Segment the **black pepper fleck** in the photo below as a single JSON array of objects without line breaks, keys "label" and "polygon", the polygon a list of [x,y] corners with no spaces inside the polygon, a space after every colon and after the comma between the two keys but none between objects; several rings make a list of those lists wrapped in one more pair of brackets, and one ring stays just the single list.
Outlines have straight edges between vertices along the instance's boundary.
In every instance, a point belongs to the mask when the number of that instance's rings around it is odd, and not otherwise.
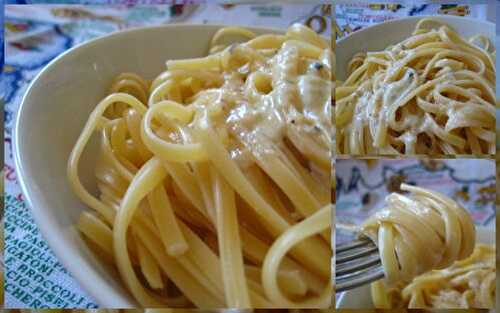
[{"label": "black pepper fleck", "polygon": [[320,70],[324,67],[324,65],[320,63],[316,62],[314,64],[313,62],[313,67],[317,70],[319,71]]}]

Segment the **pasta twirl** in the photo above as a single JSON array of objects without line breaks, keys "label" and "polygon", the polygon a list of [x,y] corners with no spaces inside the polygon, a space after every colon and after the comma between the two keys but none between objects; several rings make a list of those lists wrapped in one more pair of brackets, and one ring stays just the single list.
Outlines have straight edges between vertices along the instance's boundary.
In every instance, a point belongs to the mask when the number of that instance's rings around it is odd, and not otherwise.
[{"label": "pasta twirl", "polygon": [[[195,307],[210,308],[326,307],[330,305],[332,289],[330,266],[331,252],[329,227],[331,210],[330,187],[331,158],[330,153],[332,70],[332,52],[328,42],[306,27],[294,25],[283,35],[256,35],[251,31],[233,27],[220,29],[213,37],[209,55],[203,58],[167,61],[167,69],[151,82],[131,73],[120,74],[112,84],[110,95],[100,102],[90,116],[72,152],[68,165],[69,180],[75,192],[95,212],[83,212],[77,226],[94,251],[117,268],[125,285],[141,305],[148,307]],[[94,132],[100,135],[99,159],[96,166],[98,196],[93,195],[83,187],[78,174],[78,165],[82,153]],[[236,36],[243,37],[245,42],[227,44],[227,38]]]},{"label": "pasta twirl", "polygon": [[382,51],[356,54],[349,63],[347,80],[339,84],[336,90],[336,100],[337,152],[343,154],[424,154],[428,155],[457,154],[495,154],[495,49],[484,36],[475,36],[468,41],[455,32],[452,28],[436,20],[426,18],[419,21],[412,36]]},{"label": "pasta twirl", "polygon": [[386,282],[390,285],[403,281],[407,281],[418,275],[433,269],[441,269],[450,265],[456,260],[461,260],[469,256],[473,252],[475,241],[475,229],[471,219],[466,210],[453,200],[437,192],[414,186],[402,184],[400,190],[412,192],[412,196],[407,196],[396,193],[392,193],[386,198],[387,206],[362,224],[362,232],[376,242],[379,249]]},{"label": "pasta twirl", "polygon": [[475,245],[475,230],[470,217],[463,207],[451,199],[437,192],[414,186],[402,184],[400,189],[413,193],[409,196],[393,193],[387,197],[387,206],[365,222],[362,226],[362,232],[374,240],[379,248],[385,279],[372,283],[371,292],[374,306],[380,308],[492,308],[495,300],[496,287],[495,247],[482,244]]}]

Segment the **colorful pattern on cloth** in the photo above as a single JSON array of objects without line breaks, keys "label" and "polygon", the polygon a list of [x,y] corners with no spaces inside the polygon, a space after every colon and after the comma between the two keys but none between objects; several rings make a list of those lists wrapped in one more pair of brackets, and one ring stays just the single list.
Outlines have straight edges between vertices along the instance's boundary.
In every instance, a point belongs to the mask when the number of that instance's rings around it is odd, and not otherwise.
[{"label": "colorful pattern on cloth", "polygon": [[[0,71],[3,67],[4,63],[4,32],[0,32]],[[0,8],[0,25],[4,25],[4,7],[3,4]],[[1,92],[0,95],[1,97]]]},{"label": "colorful pattern on cloth", "polygon": [[101,5],[102,4],[117,5],[121,4],[126,5],[157,5],[162,4],[175,5],[179,5],[198,4],[205,3],[208,1],[200,0],[6,0],[5,3],[10,4],[97,4]]},{"label": "colorful pattern on cloth", "polygon": [[488,10],[488,4],[476,4],[481,1],[477,1],[463,4],[426,4],[421,1],[417,4],[386,3],[373,3],[349,1],[350,4],[339,4],[335,6],[336,29],[335,30],[336,38],[339,39],[351,33],[368,26],[390,20],[408,16],[436,15],[441,14],[470,17],[485,20],[490,20],[494,19],[494,10]]},{"label": "colorful pattern on cloth", "polygon": [[[74,45],[105,34],[122,29],[157,24],[173,23],[234,24],[246,26],[255,25],[286,29],[289,25],[296,22],[309,24],[326,36],[331,36],[331,8],[327,5],[314,4],[278,5],[213,5],[202,4],[183,6],[179,5],[167,6],[163,5],[139,6],[124,5],[116,6],[77,6],[55,5],[6,6],[5,23],[6,59],[3,78],[5,101],[4,116],[5,130],[6,220],[6,239],[7,243],[5,257],[7,267],[5,291],[6,297],[6,307],[25,308],[92,308],[98,306],[71,277],[53,255],[39,233],[25,202],[18,182],[13,160],[12,133],[15,117],[20,101],[30,82],[43,67],[54,58]],[[30,259],[35,253],[38,258]]]}]

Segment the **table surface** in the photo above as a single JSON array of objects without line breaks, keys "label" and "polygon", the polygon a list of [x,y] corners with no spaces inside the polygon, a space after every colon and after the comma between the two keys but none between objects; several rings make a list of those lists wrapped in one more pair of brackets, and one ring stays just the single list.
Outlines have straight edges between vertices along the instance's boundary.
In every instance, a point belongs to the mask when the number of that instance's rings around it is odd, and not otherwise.
[{"label": "table surface", "polygon": [[[416,16],[446,14],[451,15],[462,16],[495,22],[496,18],[495,11],[498,6],[492,7],[491,4],[463,4],[459,5],[439,4],[425,4],[432,1],[418,1],[425,3],[412,5],[395,3],[401,1],[394,1],[392,3],[380,4],[381,0],[376,3],[369,3],[369,1],[365,1],[361,4],[354,1],[343,1],[346,2],[351,2],[351,4],[341,4],[335,5],[335,16],[337,25],[336,34],[337,40],[351,33],[371,25],[398,18],[410,16]],[[469,1],[469,3],[477,3],[486,1]]]}]

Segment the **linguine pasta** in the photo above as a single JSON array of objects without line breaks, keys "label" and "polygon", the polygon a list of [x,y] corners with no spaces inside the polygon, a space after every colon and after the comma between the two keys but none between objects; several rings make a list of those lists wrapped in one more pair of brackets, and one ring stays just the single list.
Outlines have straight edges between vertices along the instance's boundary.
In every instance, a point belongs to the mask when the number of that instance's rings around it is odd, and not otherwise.
[{"label": "linguine pasta", "polygon": [[362,226],[362,233],[374,240],[378,247],[386,279],[374,282],[371,286],[372,298],[376,308],[492,308],[495,300],[496,271],[495,264],[495,246],[479,244],[475,246],[475,230],[471,219],[466,210],[453,200],[437,192],[414,186],[402,184],[401,190],[411,192],[410,196],[393,193],[386,198],[387,206],[366,221]]},{"label": "linguine pasta", "polygon": [[459,35],[449,26],[437,20],[425,18],[418,22],[412,36],[382,51],[355,54],[348,66],[349,77],[336,88],[336,112],[335,119],[337,130],[336,147],[337,153],[359,155],[402,154],[451,155],[466,154],[495,154],[495,47],[483,36],[479,35],[467,40]]},{"label": "linguine pasta", "polygon": [[417,277],[408,283],[401,283],[394,286],[387,286],[381,280],[371,285],[372,297],[375,307],[380,308],[465,308],[491,308],[495,307],[496,289],[495,245],[478,244],[471,255],[467,258],[456,262],[446,269],[431,271]]},{"label": "linguine pasta", "polygon": [[418,187],[405,184],[401,184],[401,191],[412,192],[411,197],[394,192],[386,198],[387,206],[363,223],[362,228],[362,233],[371,238],[378,246],[386,282],[390,285],[402,281],[408,280],[418,275],[433,269],[441,269],[449,266],[456,260],[464,259],[472,253],[475,242],[475,229],[471,219],[466,210],[452,199],[437,192]]},{"label": "linguine pasta", "polygon": [[[167,69],[151,82],[133,73],[121,73],[111,85],[110,94],[95,107],[75,145],[68,163],[69,182],[80,199],[93,210],[82,213],[77,226],[92,249],[104,260],[117,269],[125,285],[140,305],[145,307],[260,308],[329,307],[332,298],[330,228],[331,212],[330,185],[331,161],[330,150],[332,75],[332,51],[328,42],[306,27],[294,24],[284,35],[267,34],[258,36],[249,30],[234,27],[222,28],[212,38],[209,55],[203,58],[167,61]],[[94,134],[100,138],[99,157],[95,170],[98,192],[95,196],[83,186],[78,170],[81,155]],[[244,42],[227,41],[235,36],[244,38]]]}]

